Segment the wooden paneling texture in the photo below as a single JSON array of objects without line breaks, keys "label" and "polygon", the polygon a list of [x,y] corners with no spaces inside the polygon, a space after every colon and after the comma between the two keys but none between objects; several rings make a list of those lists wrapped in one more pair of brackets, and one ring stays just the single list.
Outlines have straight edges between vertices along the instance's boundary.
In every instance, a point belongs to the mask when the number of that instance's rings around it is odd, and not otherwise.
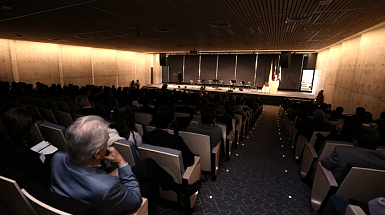
[{"label": "wooden paneling texture", "polygon": [[11,62],[11,58],[9,44],[8,40],[2,39],[0,39],[0,80],[5,81],[11,82],[14,80],[12,71]]},{"label": "wooden paneling texture", "polygon": [[[154,55],[123,51],[74,46],[70,46],[54,44],[19,41],[0,39],[0,80],[13,82],[15,73],[20,81],[34,84],[38,81],[47,85],[64,83],[65,85],[72,84],[83,86],[89,84],[112,86],[129,86],[131,80],[139,79],[142,86],[150,84],[151,80],[151,66],[155,64],[154,75],[154,83],[160,83],[161,71],[158,58],[154,61]],[[60,76],[60,64],[64,75]],[[12,56],[16,59],[14,63],[11,62]],[[11,56],[11,50],[15,53]]]},{"label": "wooden paneling texture", "polygon": [[325,93],[325,102],[331,103],[333,108],[340,106],[344,107],[346,113],[354,113],[356,107],[361,106],[373,114],[374,118],[378,117],[381,112],[385,110],[385,89],[384,85],[385,79],[385,39],[383,36],[385,33],[385,27],[367,32],[356,38],[350,39],[334,46],[319,53],[317,60],[316,76],[317,82],[314,89],[316,93],[319,90],[324,89]]}]

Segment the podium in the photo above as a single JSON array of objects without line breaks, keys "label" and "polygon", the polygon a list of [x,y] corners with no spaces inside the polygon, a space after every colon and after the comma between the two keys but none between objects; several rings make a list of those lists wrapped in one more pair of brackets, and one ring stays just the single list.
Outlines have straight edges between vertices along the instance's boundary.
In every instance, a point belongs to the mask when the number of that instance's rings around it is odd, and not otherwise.
[{"label": "podium", "polygon": [[279,81],[271,81],[270,84],[270,94],[278,94]]}]

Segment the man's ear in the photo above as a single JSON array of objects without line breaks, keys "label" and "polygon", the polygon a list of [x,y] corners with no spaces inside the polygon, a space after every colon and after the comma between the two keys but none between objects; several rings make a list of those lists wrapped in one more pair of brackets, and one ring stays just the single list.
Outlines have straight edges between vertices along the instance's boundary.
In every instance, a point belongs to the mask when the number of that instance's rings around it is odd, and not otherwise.
[{"label": "man's ear", "polygon": [[94,160],[95,159],[99,160],[101,157],[100,153],[101,149],[99,149],[95,152],[94,156]]}]

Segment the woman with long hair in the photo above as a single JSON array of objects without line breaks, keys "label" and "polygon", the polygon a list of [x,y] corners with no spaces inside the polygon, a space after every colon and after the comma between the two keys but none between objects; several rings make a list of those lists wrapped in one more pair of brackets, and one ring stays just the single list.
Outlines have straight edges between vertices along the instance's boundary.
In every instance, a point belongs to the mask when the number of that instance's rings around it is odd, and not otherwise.
[{"label": "woman with long hair", "polygon": [[44,162],[48,165],[46,168],[40,158],[40,154],[35,152],[30,149],[30,138],[33,124],[35,123],[35,119],[31,113],[24,109],[20,108],[12,108],[3,114],[0,119],[0,151],[2,152],[2,156],[0,156],[0,165],[11,168],[16,169],[25,173],[32,179],[47,187],[51,186],[50,185],[49,168],[49,162]]},{"label": "woman with long hair", "polygon": [[123,137],[134,144],[136,146],[140,146],[138,145],[142,144],[142,139],[137,131],[134,120],[133,112],[131,107],[129,104],[125,103],[120,103],[115,107],[114,112],[112,116],[112,120],[111,128],[112,128],[116,129],[121,137]]}]

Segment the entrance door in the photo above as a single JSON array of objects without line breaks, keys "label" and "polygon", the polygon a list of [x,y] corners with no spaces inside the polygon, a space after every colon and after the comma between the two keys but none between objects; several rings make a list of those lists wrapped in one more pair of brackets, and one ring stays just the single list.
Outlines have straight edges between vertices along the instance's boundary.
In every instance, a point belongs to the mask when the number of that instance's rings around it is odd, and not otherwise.
[{"label": "entrance door", "polygon": [[300,91],[305,92],[312,92],[314,76],[314,70],[304,70],[302,71],[301,82]]}]

